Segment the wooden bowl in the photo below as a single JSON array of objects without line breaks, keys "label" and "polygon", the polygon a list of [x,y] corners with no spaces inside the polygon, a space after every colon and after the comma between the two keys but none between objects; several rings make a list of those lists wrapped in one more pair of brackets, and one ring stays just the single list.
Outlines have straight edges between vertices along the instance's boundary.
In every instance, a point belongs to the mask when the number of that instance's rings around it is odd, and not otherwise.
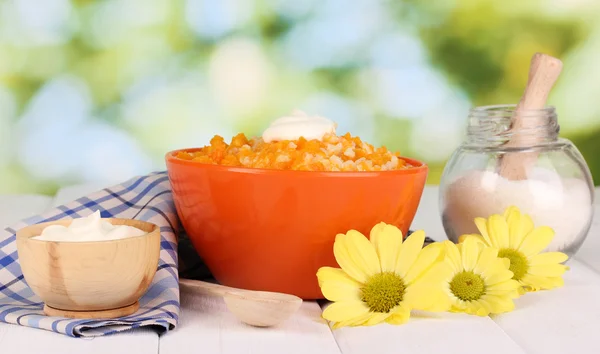
[{"label": "wooden bowl", "polygon": [[238,288],[288,293],[306,300],[323,298],[316,276],[317,270],[323,266],[338,267],[332,251],[336,234],[356,229],[368,237],[370,229],[380,221],[395,225],[406,235],[416,213],[425,185],[428,169],[424,163],[406,158],[401,158],[416,167],[410,169],[378,172],[321,172],[255,169],[205,164],[176,158],[177,151],[166,154],[166,163],[176,208],[180,219],[195,248],[214,276],[221,284]]},{"label": "wooden bowl", "polygon": [[160,250],[160,228],[156,225],[138,220],[118,219],[104,219],[115,225],[129,225],[147,232],[143,235],[124,239],[87,242],[60,242],[31,239],[41,234],[44,228],[51,225],[69,226],[72,220],[62,220],[28,226],[18,231],[16,235],[19,262],[25,279],[34,293],[40,297],[45,304],[44,311],[47,315],[75,318],[112,318],[130,315],[139,309],[139,300],[145,293],[150,285],[157,270]]}]

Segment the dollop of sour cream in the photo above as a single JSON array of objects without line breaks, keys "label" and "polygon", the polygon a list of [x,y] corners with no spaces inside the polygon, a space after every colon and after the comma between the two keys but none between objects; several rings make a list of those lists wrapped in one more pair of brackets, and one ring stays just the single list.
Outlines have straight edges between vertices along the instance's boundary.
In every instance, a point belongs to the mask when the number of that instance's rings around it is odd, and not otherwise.
[{"label": "dollop of sour cream", "polygon": [[335,134],[337,126],[337,124],[326,118],[319,116],[311,116],[300,110],[295,110],[291,115],[287,116],[281,117],[272,122],[268,128],[262,133],[262,139],[267,143],[275,141],[290,140],[296,140],[302,137],[308,140],[316,139],[321,140],[327,134]]},{"label": "dollop of sour cream", "polygon": [[66,242],[83,242],[100,241],[124,239],[129,237],[140,236],[146,233],[142,230],[128,225],[113,225],[106,220],[101,218],[100,211],[97,211],[86,217],[74,219],[68,227],[60,225],[52,225],[47,227],[42,231],[41,235],[32,238],[36,240]]}]

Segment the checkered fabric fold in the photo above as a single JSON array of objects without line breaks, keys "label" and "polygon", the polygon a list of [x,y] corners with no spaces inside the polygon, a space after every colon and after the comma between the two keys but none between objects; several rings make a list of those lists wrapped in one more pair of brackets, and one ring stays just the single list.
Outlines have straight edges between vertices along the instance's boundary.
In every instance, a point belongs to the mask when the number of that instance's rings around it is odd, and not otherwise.
[{"label": "checkered fabric fold", "polygon": [[[34,216],[0,232],[0,321],[8,323],[48,330],[74,337],[89,337],[106,335],[142,327],[152,327],[161,332],[173,329],[178,321],[180,306],[178,283],[178,233],[180,225],[172,199],[170,184],[166,172],[158,172],[145,176],[134,178],[122,184],[102,190],[53,209],[41,215]],[[43,304],[27,285],[19,265],[15,237],[16,231],[25,226],[60,219],[70,219],[89,215],[99,209],[103,218],[112,217],[134,219],[150,222],[159,226],[161,231],[161,245],[159,265],[154,279],[148,291],[140,300],[140,309],[133,315],[112,320],[80,320],[46,316],[43,312]]]}]

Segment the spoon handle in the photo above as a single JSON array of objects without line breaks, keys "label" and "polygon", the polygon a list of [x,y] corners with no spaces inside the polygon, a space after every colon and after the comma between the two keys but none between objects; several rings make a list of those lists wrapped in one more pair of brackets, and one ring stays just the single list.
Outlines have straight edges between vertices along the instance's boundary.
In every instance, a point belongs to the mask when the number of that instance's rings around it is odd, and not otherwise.
[{"label": "spoon handle", "polygon": [[[517,134],[522,131],[534,130],[547,124],[547,118],[539,113],[532,115],[532,110],[539,110],[544,108],[550,92],[558,78],[562,70],[562,62],[558,59],[541,53],[537,53],[532,57],[529,74],[525,90],[523,95],[515,110],[512,120],[511,131],[516,133],[506,145],[508,148],[534,146],[539,138],[536,134]],[[519,180],[526,179],[528,169],[535,164],[538,155],[537,152],[520,152],[518,153],[507,153],[501,157],[500,164],[500,174],[505,177],[512,180]]]},{"label": "spoon handle", "polygon": [[205,293],[217,296],[223,296],[227,293],[235,289],[225,286],[218,284],[201,281],[197,280],[185,279],[179,279],[180,286],[182,285],[199,290]]}]

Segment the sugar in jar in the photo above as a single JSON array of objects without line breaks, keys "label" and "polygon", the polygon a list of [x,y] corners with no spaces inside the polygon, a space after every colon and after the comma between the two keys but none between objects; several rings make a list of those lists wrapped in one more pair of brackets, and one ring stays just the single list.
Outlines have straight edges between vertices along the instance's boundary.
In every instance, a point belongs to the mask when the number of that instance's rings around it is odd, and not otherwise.
[{"label": "sugar in jar", "polygon": [[[576,253],[586,238],[592,222],[594,190],[591,174],[583,157],[572,142],[559,136],[559,127],[556,110],[552,107],[521,112],[521,119],[535,119],[537,123],[519,131],[511,131],[511,119],[515,109],[515,105],[496,105],[473,108],[469,113],[466,139],[453,154],[445,167],[440,184],[440,211],[445,232],[450,240],[456,242],[462,234],[479,233],[474,223],[476,217],[488,217],[493,214],[502,214],[507,206],[516,206],[524,213],[530,215],[535,226],[548,226],[554,229],[555,237],[545,251],[561,251],[570,256]],[[508,178],[499,171],[500,161],[508,155],[528,161],[523,178],[515,179]],[[508,147],[506,143],[518,134],[522,141],[532,142],[518,147]]]}]

